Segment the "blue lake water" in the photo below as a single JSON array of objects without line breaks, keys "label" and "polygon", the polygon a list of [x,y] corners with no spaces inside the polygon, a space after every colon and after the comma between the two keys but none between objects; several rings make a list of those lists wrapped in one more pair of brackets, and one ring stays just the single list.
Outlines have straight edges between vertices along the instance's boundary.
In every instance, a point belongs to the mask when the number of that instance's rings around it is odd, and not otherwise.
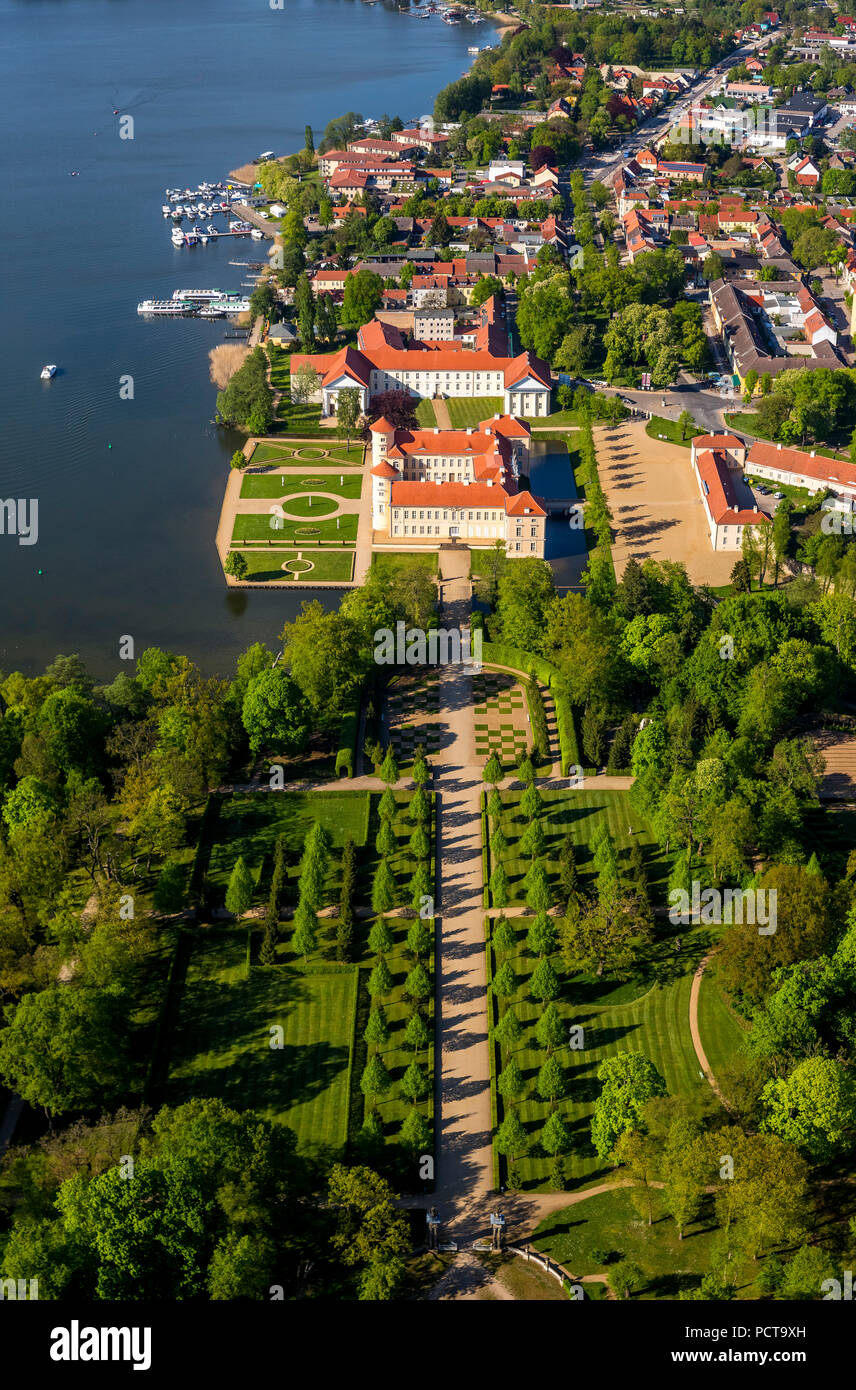
[{"label": "blue lake water", "polygon": [[[22,547],[14,536],[0,536],[0,669],[36,672],[58,652],[78,651],[102,679],[117,672],[120,636],[185,652],[210,671],[228,675],[237,653],[255,639],[273,639],[301,602],[297,594],[226,593],[213,541],[233,442],[211,428],[216,392],[209,379],[208,350],[223,339],[224,324],[189,320],[145,321],[135,313],[138,301],[188,287],[238,288],[245,272],[228,261],[263,259],[265,243],[231,239],[186,251],[173,249],[161,210],[165,188],[218,179],[266,149],[284,152],[301,147],[307,121],[319,136],[328,119],[351,109],[373,118],[387,111],[409,121],[431,111],[435,92],[469,67],[468,45],[490,43],[494,29],[410,18],[389,0],[289,0],[277,11],[265,0],[0,0],[0,38],[5,56],[0,151],[5,216],[2,227],[5,293],[1,380],[4,390],[0,496],[39,500],[39,542]],[[134,117],[134,140],[121,140],[114,109]],[[54,382],[42,383],[38,374],[47,361],[62,367]],[[120,399],[120,377],[133,377],[133,400]]]}]

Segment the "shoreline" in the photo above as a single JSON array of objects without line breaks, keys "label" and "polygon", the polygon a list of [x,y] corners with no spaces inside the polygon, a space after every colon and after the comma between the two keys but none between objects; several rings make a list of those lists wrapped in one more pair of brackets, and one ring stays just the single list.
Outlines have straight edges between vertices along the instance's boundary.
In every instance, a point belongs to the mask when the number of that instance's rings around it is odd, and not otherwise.
[{"label": "shoreline", "polygon": [[[232,530],[237,512],[243,478],[247,468],[231,472],[227,479],[214,539],[215,546],[222,567],[231,550]],[[354,549],[354,563],[349,581],[305,581],[306,588],[348,590],[358,587],[364,580],[367,568],[363,551],[368,550],[368,567],[371,566],[374,547],[371,538],[372,534],[370,524],[368,545],[363,536],[358,536]],[[287,581],[239,579],[223,570],[223,576],[228,590],[252,589],[269,590],[287,586]],[[502,11],[485,14],[485,21],[493,24],[500,43],[504,34],[517,28],[521,21]],[[259,163],[254,162],[240,166],[228,174],[228,179],[254,190]],[[241,215],[254,222],[270,238],[274,247],[280,239],[279,224],[268,225],[244,204]],[[265,443],[265,439],[249,436],[244,448],[250,447],[250,458],[256,444]],[[370,507],[370,484],[368,501],[361,496],[361,530],[365,523],[362,512]],[[281,163],[290,156],[286,154],[276,157],[274,162]],[[293,588],[304,587],[304,581],[295,581]],[[484,51],[497,47],[498,43],[486,45]],[[288,592],[294,591],[289,584]]]}]

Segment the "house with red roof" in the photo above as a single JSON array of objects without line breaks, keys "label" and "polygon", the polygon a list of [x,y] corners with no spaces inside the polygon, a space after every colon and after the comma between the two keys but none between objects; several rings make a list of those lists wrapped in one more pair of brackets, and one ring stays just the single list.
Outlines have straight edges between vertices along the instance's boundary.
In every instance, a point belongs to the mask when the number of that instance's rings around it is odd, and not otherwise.
[{"label": "house with red roof", "polygon": [[457,540],[473,548],[489,547],[502,540],[509,554],[543,558],[547,510],[541,502],[519,486],[520,473],[528,472],[530,433],[528,424],[512,415],[497,415],[475,427],[462,430],[423,429],[397,429],[382,417],[370,427],[372,446],[372,526],[381,544],[388,539],[393,543],[438,546],[444,541]]},{"label": "house with red roof", "polygon": [[801,187],[816,188],[820,182],[821,174],[819,168],[810,156],[806,156],[798,162],[793,170],[796,182]]},{"label": "house with red roof", "polygon": [[771,525],[771,518],[760,510],[743,476],[747,452],[745,444],[739,437],[729,434],[696,436],[691,442],[691,462],[698,484],[708,524],[712,548],[717,551],[727,550],[738,551],[742,549],[743,534],[746,527],[765,527]]}]

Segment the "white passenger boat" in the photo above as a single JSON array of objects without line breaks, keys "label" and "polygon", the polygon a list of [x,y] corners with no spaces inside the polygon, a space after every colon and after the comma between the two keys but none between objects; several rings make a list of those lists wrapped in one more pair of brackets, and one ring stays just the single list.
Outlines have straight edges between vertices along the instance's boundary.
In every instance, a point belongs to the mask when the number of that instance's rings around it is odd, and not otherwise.
[{"label": "white passenger boat", "polygon": [[168,300],[147,299],[139,303],[137,307],[138,314],[147,315],[164,315],[179,316],[188,314],[193,312],[193,306],[180,301]]},{"label": "white passenger boat", "polygon": [[57,368],[56,364],[47,364],[42,369],[40,375],[42,380],[49,380],[53,378],[57,372]]}]

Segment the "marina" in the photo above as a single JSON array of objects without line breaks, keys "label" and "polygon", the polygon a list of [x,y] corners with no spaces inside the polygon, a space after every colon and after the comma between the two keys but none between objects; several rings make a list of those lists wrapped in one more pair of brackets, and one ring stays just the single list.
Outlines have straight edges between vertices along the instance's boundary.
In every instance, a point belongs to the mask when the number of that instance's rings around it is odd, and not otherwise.
[{"label": "marina", "polygon": [[[227,234],[229,220],[252,220],[240,205],[252,188],[229,173],[264,151],[297,148],[307,122],[319,136],[337,110],[428,112],[438,88],[457,77],[478,30],[435,23],[403,24],[392,5],[345,5],[339,0],[294,0],[284,17],[264,6],[236,6],[232,0],[184,0],[179,28],[174,0],[149,0],[134,8],[133,44],[128,39],[128,7],[86,0],[47,9],[3,0],[8,99],[18,132],[3,148],[7,186],[19,184],[34,204],[49,186],[63,186],[64,210],[37,238],[17,224],[7,230],[7,273],[28,292],[8,297],[7,379],[21,407],[6,422],[5,472],[10,496],[51,496],[37,550],[11,544],[0,549],[0,579],[15,601],[6,605],[0,654],[4,670],[42,671],[60,649],[75,652],[106,682],[116,675],[115,651],[104,634],[135,632],[141,643],[189,653],[208,674],[230,674],[237,655],[255,640],[266,640],[299,610],[298,593],[224,593],[222,569],[211,541],[230,458],[243,439],[211,424],[215,400],[208,351],[215,343],[246,344],[241,315],[137,314],[138,302],[171,299],[175,288],[210,287],[250,295],[240,284],[266,265],[276,222],[261,240]],[[291,63],[292,79],[275,103],[259,75],[259,55],[269,50],[273,61]],[[137,143],[108,138],[113,109],[136,114]],[[375,62],[382,46],[394,46],[397,61],[379,97]],[[114,362],[135,376],[132,403],[113,390]],[[62,116],[32,100],[35,77],[56,93]],[[218,229],[210,241],[172,246],[171,232]],[[140,477],[169,502],[161,508],[139,508]],[[242,85],[229,122],[224,123],[224,80]],[[79,544],[86,528],[98,528],[98,549]],[[133,528],[112,524],[128,509],[136,515]],[[44,364],[59,364],[53,380],[39,379]],[[227,203],[209,216],[197,208]]]}]

